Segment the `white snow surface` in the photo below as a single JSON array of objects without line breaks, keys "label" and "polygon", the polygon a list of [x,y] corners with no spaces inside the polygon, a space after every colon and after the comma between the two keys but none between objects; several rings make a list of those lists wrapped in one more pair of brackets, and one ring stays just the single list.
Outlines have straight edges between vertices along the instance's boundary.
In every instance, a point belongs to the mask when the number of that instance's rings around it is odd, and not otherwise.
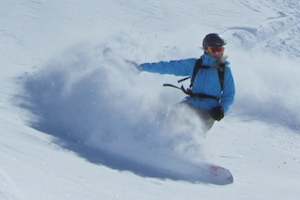
[{"label": "white snow surface", "polygon": [[[141,200],[155,199],[172,200],[218,199],[227,200],[297,200],[300,195],[300,105],[299,98],[300,72],[299,68],[300,54],[300,2],[296,0],[253,0],[249,1],[227,0],[194,1],[190,0],[168,0],[162,1],[126,0],[3,0],[0,9],[0,70],[0,200],[100,200]],[[200,56],[202,39],[206,34],[212,32],[221,33],[227,40],[228,44],[226,49],[236,83],[236,99],[227,116],[219,122],[205,135],[200,132],[201,125],[193,115],[185,110],[180,110],[175,106],[185,97],[179,90],[161,87],[163,83],[175,83],[180,77],[139,72],[128,61],[137,63],[173,60]],[[213,180],[194,180],[198,175],[196,169],[190,167],[196,165],[201,166],[201,162],[216,164],[229,169],[234,177],[234,183],[227,185],[214,184]],[[175,116],[187,116],[183,121]],[[194,126],[186,125],[186,120]]]}]

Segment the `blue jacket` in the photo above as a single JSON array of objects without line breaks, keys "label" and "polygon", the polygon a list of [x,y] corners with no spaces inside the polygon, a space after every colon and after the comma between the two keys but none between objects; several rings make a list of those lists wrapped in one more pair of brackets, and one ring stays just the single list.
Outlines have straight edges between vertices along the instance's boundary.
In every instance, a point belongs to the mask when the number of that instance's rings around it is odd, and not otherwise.
[{"label": "blue jacket", "polygon": [[[192,97],[188,96],[183,100],[196,108],[205,109],[209,110],[215,107],[221,105],[224,109],[226,113],[233,102],[235,94],[235,89],[234,82],[231,71],[229,67],[229,63],[230,62],[226,61],[225,69],[224,86],[223,94],[221,91],[221,86],[219,81],[219,77],[217,69],[213,68],[207,69],[200,69],[197,74],[194,81],[192,89],[192,93],[202,93],[210,95],[217,97],[221,99],[220,103],[219,101],[213,99]],[[140,65],[140,70],[144,71],[163,74],[172,74],[178,76],[188,76],[192,77],[193,71],[197,58],[191,58],[189,59],[185,59],[173,61],[166,62],[162,61],[157,63],[145,63]],[[216,59],[206,54],[201,55],[202,61],[202,65],[209,66],[216,66],[217,64]]]}]

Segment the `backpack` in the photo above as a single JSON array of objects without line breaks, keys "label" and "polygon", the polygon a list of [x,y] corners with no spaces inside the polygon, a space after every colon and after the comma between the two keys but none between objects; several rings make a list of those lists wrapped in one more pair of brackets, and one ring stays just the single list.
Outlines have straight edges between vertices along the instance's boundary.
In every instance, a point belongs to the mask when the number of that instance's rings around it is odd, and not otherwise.
[{"label": "backpack", "polygon": [[[218,101],[220,101],[220,98],[210,95],[202,93],[193,93],[191,89],[193,85],[195,77],[200,69],[209,69],[212,67],[202,65],[202,60],[201,58],[197,60],[194,67],[192,77],[186,77],[182,79],[178,80],[178,83],[182,82],[190,78],[191,80],[190,87],[187,89],[185,89],[183,85],[180,88],[171,84],[163,84],[163,86],[168,86],[180,89],[186,94],[192,97],[203,98],[207,98],[214,99]],[[222,63],[217,66],[217,67],[220,85],[221,87],[221,93],[223,93],[224,87],[225,68],[225,63]]]}]

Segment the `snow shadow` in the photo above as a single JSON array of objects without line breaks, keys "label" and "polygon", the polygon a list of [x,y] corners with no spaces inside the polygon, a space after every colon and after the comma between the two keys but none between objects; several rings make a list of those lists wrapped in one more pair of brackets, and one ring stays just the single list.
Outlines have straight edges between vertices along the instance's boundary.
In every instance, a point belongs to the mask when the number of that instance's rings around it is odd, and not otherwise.
[{"label": "snow shadow", "polygon": [[[201,164],[206,157],[203,153],[204,143],[204,136],[201,132],[201,123],[186,110],[179,110],[177,114],[179,122],[175,120],[168,121],[171,111],[170,105],[174,105],[182,99],[181,93],[173,90],[163,90],[161,86],[164,82],[174,82],[177,78],[165,76],[163,80],[160,75],[156,75],[145,73],[140,74],[134,66],[126,61],[131,60],[137,61],[143,57],[138,53],[146,47],[139,46],[129,37],[125,35],[102,45],[96,46],[89,43],[78,44],[48,62],[36,74],[28,74],[24,82],[24,93],[26,97],[22,106],[32,112],[36,117],[29,122],[31,126],[38,130],[57,137],[56,143],[67,149],[71,150],[91,162],[104,165],[117,170],[127,170],[139,175],[147,177],[219,184],[224,184],[207,176],[199,176],[196,168],[201,168]],[[285,60],[264,54],[262,58],[256,55],[241,54],[232,56],[231,63],[244,63],[240,66],[232,65],[232,70],[235,77],[237,93],[236,100],[231,112],[246,120],[257,120],[284,126],[299,132],[299,116],[298,111],[300,107],[295,90],[291,85],[299,85],[298,76],[296,65]],[[189,119],[189,123],[180,123]],[[286,70],[282,70],[283,65]],[[184,116],[188,118],[179,118]]]},{"label": "snow shadow", "polygon": [[[200,124],[197,117],[192,117],[193,113],[187,114],[189,123],[181,125],[173,120],[168,122],[170,111],[169,106],[170,102],[175,103],[174,96],[167,93],[161,93],[161,85],[154,76],[139,73],[134,66],[125,61],[130,56],[123,52],[121,47],[128,45],[125,40],[120,39],[114,43],[105,44],[100,46],[92,46],[88,44],[80,44],[60,55],[55,59],[51,60],[40,70],[36,74],[29,75],[25,78],[24,87],[26,97],[22,106],[27,109],[35,115],[35,119],[29,122],[32,127],[40,131],[56,136],[55,142],[64,148],[69,149],[91,162],[104,165],[117,170],[127,170],[142,176],[166,179],[223,184],[206,176],[199,177],[182,170],[182,163],[196,163],[203,160],[202,146],[203,136],[199,130]],[[189,111],[179,109],[178,117]]]}]

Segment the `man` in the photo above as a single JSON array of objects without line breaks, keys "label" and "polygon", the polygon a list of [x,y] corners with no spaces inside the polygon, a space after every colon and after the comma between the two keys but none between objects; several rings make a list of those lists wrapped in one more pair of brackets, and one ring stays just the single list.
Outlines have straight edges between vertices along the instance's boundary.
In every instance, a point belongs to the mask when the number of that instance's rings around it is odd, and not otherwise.
[{"label": "man", "polygon": [[145,63],[140,65],[139,68],[142,71],[164,74],[172,74],[178,76],[189,76],[191,79],[191,84],[189,89],[181,88],[188,96],[183,101],[183,103],[194,109],[198,114],[204,123],[207,131],[211,128],[215,120],[219,121],[223,118],[225,113],[229,110],[230,105],[234,102],[235,90],[234,82],[228,61],[226,61],[227,56],[224,56],[224,52],[226,43],[225,39],[220,34],[212,33],[205,36],[203,40],[203,46],[204,54],[199,58],[192,58],[166,62],[162,61],[157,63]]}]

